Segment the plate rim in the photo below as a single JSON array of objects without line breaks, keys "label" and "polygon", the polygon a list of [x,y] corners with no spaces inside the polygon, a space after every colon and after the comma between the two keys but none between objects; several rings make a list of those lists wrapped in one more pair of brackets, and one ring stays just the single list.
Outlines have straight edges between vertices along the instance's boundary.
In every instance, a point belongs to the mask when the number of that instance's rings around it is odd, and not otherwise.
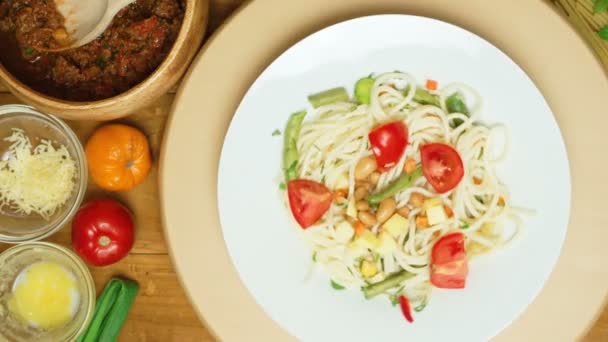
[{"label": "plate rim", "polygon": [[[163,225],[165,227],[164,232],[172,261],[178,274],[179,279],[196,312],[212,333],[217,337],[226,336],[226,331],[219,332],[207,322],[205,312],[202,312],[202,308],[196,305],[196,300],[192,286],[190,276],[185,276],[186,271],[182,269],[181,259],[176,250],[179,247],[174,245],[175,241],[174,234],[172,229],[167,228],[172,220],[167,216],[174,215],[168,212],[166,198],[167,194],[171,192],[167,178],[167,167],[163,165],[167,159],[167,150],[173,147],[170,141],[173,137],[177,119],[176,111],[180,109],[188,87],[193,82],[193,75],[197,69],[201,69],[200,65],[206,57],[216,52],[211,50],[217,46],[219,41],[226,40],[230,30],[239,25],[248,20],[252,20],[252,16],[259,14],[262,8],[271,5],[272,1],[259,1],[249,1],[238,9],[213,35],[196,58],[180,86],[179,90],[174,102],[164,135],[160,159],[161,162],[159,182],[159,189],[161,193],[161,201]],[[540,4],[534,4],[536,10],[542,10],[547,17],[554,17],[546,20],[552,20],[554,25],[560,25],[563,32],[569,35],[569,39],[574,43],[579,50],[577,53],[578,57],[585,58],[588,63],[591,56],[594,61],[593,65],[589,65],[585,68],[590,68],[599,73],[602,77],[601,82],[598,77],[593,80],[605,88],[607,82],[603,77],[603,71],[596,57],[592,54],[591,50],[576,33],[563,17],[558,15],[550,3],[540,2]],[[371,5],[367,8],[349,12],[342,8],[340,13],[337,9],[332,17],[353,17],[352,12],[359,13],[364,11],[367,13],[404,13],[409,5],[403,4],[391,7],[390,1],[386,1],[376,7]],[[414,11],[417,13],[430,13],[433,18],[442,18],[448,17],[452,19],[445,22],[460,21],[458,15],[442,12],[436,15],[436,10],[421,9],[419,8]],[[591,315],[587,312],[587,316],[596,317],[601,313],[602,306],[605,300],[606,291],[603,291],[604,299],[600,301],[601,303],[595,306]],[[485,37],[487,31],[469,28],[476,25],[469,24],[463,27],[463,28],[476,34],[479,32],[485,33],[483,39],[490,40]],[[591,321],[586,323],[586,329],[577,333],[580,335],[588,331],[594,321]],[[560,264],[564,263],[562,254],[555,269],[560,269]],[[568,229],[566,242],[572,239],[571,233],[572,229]],[[493,43],[491,43],[501,50],[505,50],[502,44]],[[570,152],[568,141],[566,137],[563,138],[566,143],[566,150]],[[324,22],[328,21],[335,22],[335,20],[324,18],[317,21]],[[575,170],[570,165],[570,175],[572,179]],[[511,57],[518,65],[522,65],[520,61],[516,58]],[[544,88],[539,86],[535,79],[531,77],[533,81],[540,90]],[[576,200],[574,194],[572,197],[572,205],[574,205]],[[572,225],[573,218],[571,214],[570,218],[569,227]],[[529,75],[527,68],[522,66],[522,69]],[[576,184],[572,181],[571,188],[575,188]],[[560,119],[558,116],[557,121],[561,128]],[[548,101],[551,109],[551,100],[549,97]],[[384,7],[389,8],[389,10],[379,9]],[[564,136],[563,129],[560,129],[562,136]],[[246,89],[254,83],[250,82]],[[555,24],[558,20],[560,24]],[[279,4],[274,3],[275,6]]]}]

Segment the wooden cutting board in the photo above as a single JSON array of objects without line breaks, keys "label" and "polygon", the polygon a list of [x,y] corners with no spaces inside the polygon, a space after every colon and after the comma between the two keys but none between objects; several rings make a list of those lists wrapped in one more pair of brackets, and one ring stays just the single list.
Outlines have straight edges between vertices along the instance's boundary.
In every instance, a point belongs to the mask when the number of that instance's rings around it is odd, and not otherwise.
[{"label": "wooden cutting board", "polygon": [[[121,335],[120,341],[160,341],[164,342],[173,341],[185,342],[192,341],[215,341],[214,337],[202,324],[191,306],[180,285],[173,268],[163,234],[161,222],[158,187],[158,165],[155,164],[150,175],[145,182],[132,191],[123,193],[108,193],[91,184],[87,193],[87,199],[106,196],[114,198],[126,204],[133,212],[136,219],[137,234],[136,242],[131,254],[119,263],[103,268],[91,268],[98,292],[112,276],[120,275],[139,281],[141,289]],[[149,138],[155,160],[157,161],[164,129],[174,97],[174,91],[162,97],[153,105],[119,122],[131,124],[143,130]],[[237,8],[246,1],[242,0],[211,0],[208,36]],[[589,341],[608,341],[608,309],[604,311],[584,340]],[[99,123],[91,122],[68,122],[84,143]],[[67,246],[71,246],[70,227],[66,225],[64,229],[47,240]],[[20,102],[0,85],[0,105]],[[0,251],[5,250],[9,245],[0,244]]]}]

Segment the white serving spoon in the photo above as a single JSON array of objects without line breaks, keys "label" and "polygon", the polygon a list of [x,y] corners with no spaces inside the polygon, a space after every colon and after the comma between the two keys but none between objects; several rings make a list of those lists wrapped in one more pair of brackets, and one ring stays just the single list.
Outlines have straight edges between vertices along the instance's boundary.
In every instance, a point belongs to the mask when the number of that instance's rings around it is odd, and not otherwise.
[{"label": "white serving spoon", "polygon": [[59,12],[65,19],[64,25],[69,38],[69,44],[68,44],[52,51],[60,51],[75,48],[86,44],[94,40],[102,34],[110,24],[115,15],[123,8],[136,1],[134,0],[54,0],[54,1]]}]

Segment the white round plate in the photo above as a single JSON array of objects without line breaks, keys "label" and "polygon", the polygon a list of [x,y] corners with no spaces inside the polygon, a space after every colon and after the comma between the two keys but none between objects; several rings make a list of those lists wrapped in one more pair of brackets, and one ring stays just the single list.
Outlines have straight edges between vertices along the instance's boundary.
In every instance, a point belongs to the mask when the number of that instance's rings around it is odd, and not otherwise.
[{"label": "white round plate", "polygon": [[[380,341],[399,340],[428,341],[433,340],[484,341],[497,334],[520,314],[539,292],[557,260],[565,236],[570,208],[570,182],[567,156],[558,126],[543,96],[524,72],[507,56],[485,40],[456,26],[428,18],[403,15],[378,15],[351,20],[324,29],[299,42],[276,59],[258,78],[244,97],[234,116],[225,140],[219,167],[218,192],[220,219],[228,251],[243,282],[261,307],[281,326],[302,341]],[[510,131],[512,142],[509,158],[499,170],[501,178],[509,187],[514,205],[535,209],[537,214],[526,218],[523,237],[497,253],[476,259],[471,264],[466,290],[434,290],[427,308],[415,316],[415,324],[406,323],[399,311],[384,298],[366,301],[359,291],[336,291],[330,287],[328,275],[319,271],[309,282],[303,282],[311,262],[311,256],[281,198],[278,187],[281,171],[282,137],[271,135],[276,128],[282,130],[290,113],[307,107],[307,95],[338,86],[345,86],[351,91],[356,80],[373,72],[378,73],[400,69],[414,75],[420,84],[429,77],[445,84],[457,81],[464,82],[479,91],[485,102],[481,118],[484,122],[505,124]]]}]

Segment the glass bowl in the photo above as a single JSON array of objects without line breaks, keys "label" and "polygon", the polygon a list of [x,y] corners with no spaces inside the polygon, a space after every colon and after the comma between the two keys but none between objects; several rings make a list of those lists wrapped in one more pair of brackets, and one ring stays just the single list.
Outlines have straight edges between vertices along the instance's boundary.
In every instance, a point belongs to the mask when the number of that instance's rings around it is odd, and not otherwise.
[{"label": "glass bowl", "polygon": [[[83,334],[90,323],[95,309],[95,287],[93,279],[87,267],[81,259],[68,249],[54,244],[42,242],[33,242],[15,246],[8,249],[0,255],[0,307],[0,341],[35,341],[39,342],[74,341]],[[73,310],[73,315],[70,321],[62,326],[48,330],[34,327],[10,311],[9,303],[13,295],[13,287],[21,278],[20,273],[30,266],[40,262],[50,262],[57,264],[70,273],[75,281],[79,299]]]},{"label": "glass bowl", "polygon": [[52,141],[53,146],[64,145],[76,164],[75,185],[71,195],[67,202],[56,211],[51,217],[45,218],[36,213],[26,214],[12,210],[6,206],[0,210],[0,242],[13,243],[31,242],[45,238],[56,232],[69,222],[80,206],[86,192],[88,171],[83,147],[75,133],[61,120],[51,115],[42,114],[30,107],[22,105],[5,105],[0,107],[0,156],[4,156],[11,144],[3,139],[12,134],[14,128],[22,129],[34,147],[44,140]]}]

